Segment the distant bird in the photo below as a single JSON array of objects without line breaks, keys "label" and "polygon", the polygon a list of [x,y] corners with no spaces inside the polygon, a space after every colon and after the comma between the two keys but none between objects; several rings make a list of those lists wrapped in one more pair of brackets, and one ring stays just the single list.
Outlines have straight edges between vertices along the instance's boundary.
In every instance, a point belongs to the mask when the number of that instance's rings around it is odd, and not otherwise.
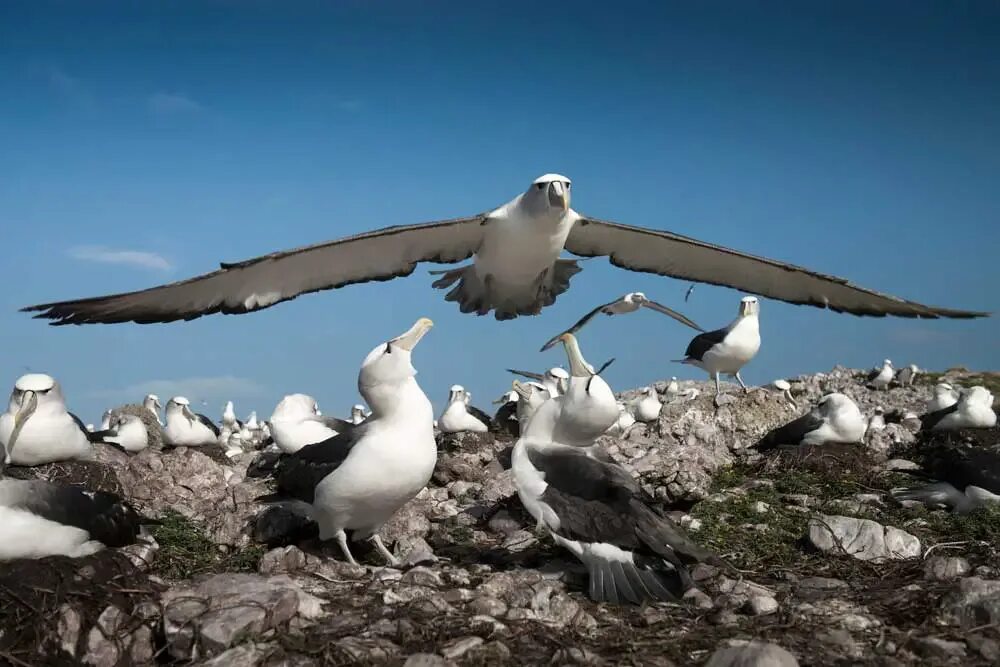
[{"label": "distant bird", "polygon": [[492,420],[489,414],[477,407],[471,404],[472,397],[472,393],[465,389],[464,394],[464,400],[467,412],[477,419],[490,426]]},{"label": "distant bird", "polygon": [[782,393],[783,397],[792,405],[792,407],[797,409],[797,404],[791,392],[791,384],[786,380],[782,379],[778,379],[771,383],[773,387]]},{"label": "distant bird", "polygon": [[920,471],[916,473],[932,483],[922,486],[892,490],[892,497],[899,501],[917,501],[930,506],[942,506],[959,513],[966,513],[983,506],[1000,503],[1000,453],[994,449],[982,448],[966,445],[935,446],[925,450]]},{"label": "distant bird", "polygon": [[454,385],[450,388],[448,403],[444,411],[438,419],[438,429],[444,433],[475,432],[481,433],[488,431],[489,418],[485,423],[468,412],[464,388],[460,385]]},{"label": "distant bird", "polygon": [[609,428],[606,434],[619,438],[626,438],[636,422],[636,419],[632,412],[625,403],[621,401],[617,401],[617,405],[619,412],[619,417]]},{"label": "distant bird", "polygon": [[116,413],[112,419],[111,435],[105,436],[105,442],[116,444],[123,448],[126,452],[135,453],[147,448],[149,444],[149,435],[146,425],[141,418],[133,414],[125,413]]},{"label": "distant bird", "polygon": [[942,382],[935,385],[934,390],[933,397],[928,403],[925,410],[929,413],[936,412],[952,406],[958,402],[960,394],[950,383]]},{"label": "distant bird", "polygon": [[189,320],[212,313],[238,314],[262,309],[307,293],[358,283],[410,275],[420,262],[455,263],[473,257],[472,263],[445,271],[431,286],[450,290],[445,298],[458,304],[462,312],[484,315],[492,311],[497,320],[538,314],[569,288],[571,277],[581,270],[577,260],[559,258],[563,250],[582,257],[606,256],[618,267],[698,282],[706,282],[797,304],[805,304],[859,315],[972,318],[986,313],[936,308],[858,287],[845,280],[781,262],[747,254],[661,230],[646,229],[583,216],[570,208],[571,179],[551,172],[534,180],[527,190],[499,208],[463,218],[387,228],[239,262],[222,264],[219,270],[182,281],[135,292],[29,306],[23,309],[60,324],[133,322],[145,323]]},{"label": "distant bird", "polygon": [[714,378],[717,396],[721,393],[720,374],[726,374],[734,376],[745,391],[750,391],[740,376],[740,370],[758,353],[761,343],[759,328],[759,304],[756,297],[746,296],[741,299],[738,317],[724,328],[701,334],[693,338],[687,348],[685,358],[677,361],[702,368]]},{"label": "distant bird", "polygon": [[520,430],[520,425],[517,416],[517,412],[519,397],[516,391],[511,390],[499,399],[493,402],[494,405],[500,405],[492,419],[490,425],[491,431],[514,437],[518,437]]},{"label": "distant bird", "polygon": [[695,289],[695,284],[691,284],[693,285],[690,285],[685,294],[684,300],[686,303],[689,299],[689,298]]},{"label": "distant bird", "polygon": [[111,428],[111,419],[113,415],[113,410],[107,409],[102,413],[102,417],[100,426],[100,430],[104,431]]},{"label": "distant bird", "polygon": [[60,385],[53,377],[43,374],[32,373],[19,377],[11,394],[7,411],[0,416],[0,444],[6,448],[7,464],[30,466],[75,459],[90,459],[94,455],[92,443],[101,442],[108,430],[89,432],[82,421],[67,409]]},{"label": "distant bird", "polygon": [[558,367],[554,367],[542,374],[512,369],[507,369],[508,372],[528,378],[540,384],[548,393],[550,397],[555,397],[564,393],[568,385],[569,377],[568,373],[563,369]]},{"label": "distant bird", "polygon": [[560,336],[566,333],[577,334],[579,330],[599,314],[604,314],[609,316],[634,312],[642,306],[668,316],[698,331],[704,331],[701,327],[682,314],[647,298],[643,292],[632,292],[624,295],[615,300],[599,306],[590,311],[567,330],[551,338],[542,346],[541,351],[546,351],[559,342]]},{"label": "distant bird", "polygon": [[867,423],[855,402],[843,393],[831,393],[822,397],[808,413],[766,434],[754,447],[759,451],[766,451],[785,445],[795,446],[804,445],[821,445],[831,443],[839,443],[848,444],[861,442],[867,429]]},{"label": "distant bird", "polygon": [[874,408],[873,414],[868,419],[866,431],[866,434],[870,434],[876,431],[885,429],[886,423],[884,416],[884,410],[881,405]]},{"label": "distant bird", "polygon": [[664,392],[664,397],[668,402],[677,397],[680,393],[679,385],[676,376],[670,378],[670,380]]},{"label": "distant bird", "polygon": [[901,369],[896,373],[895,380],[896,383],[901,386],[912,386],[920,370],[915,364],[911,364]]},{"label": "distant bird", "polygon": [[652,422],[658,419],[662,409],[662,405],[658,395],[653,387],[646,387],[641,390],[641,394],[632,401],[630,406],[630,410],[637,422],[646,423]]},{"label": "distant bird", "polygon": [[176,447],[184,446],[193,447],[216,444],[221,433],[220,429],[209,418],[202,414],[196,414],[190,408],[190,401],[181,395],[170,398],[166,406],[166,425],[164,431],[167,444]]},{"label": "distant bird", "polygon": [[242,422],[237,418],[234,407],[233,401],[228,401],[224,407],[222,418],[222,425],[232,432],[238,432],[242,427]]},{"label": "distant bird", "polygon": [[352,406],[351,413],[350,422],[355,425],[362,423],[369,416],[367,411],[363,405],[357,404]]},{"label": "distant bird", "polygon": [[9,453],[0,444],[0,561],[42,558],[50,556],[80,557],[92,554],[106,547],[121,547],[135,542],[144,522],[149,523],[119,497],[110,493],[86,491],[79,487],[59,484],[42,480],[25,480],[6,478],[3,473]]},{"label": "distant bird", "polygon": [[894,376],[894,372],[891,360],[885,359],[881,367],[873,368],[866,377],[865,384],[873,387],[876,389],[887,389]]},{"label": "distant bird", "polygon": [[162,407],[158,396],[154,394],[147,394],[143,401],[143,406],[152,413],[159,423],[159,411]]},{"label": "distant bird", "polygon": [[646,503],[639,485],[629,473],[606,457],[594,456],[592,443],[614,423],[619,413],[612,391],[584,360],[574,335],[565,333],[563,340],[570,362],[572,377],[566,394],[543,403],[523,431],[512,453],[512,467],[519,498],[540,527],[546,527],[556,543],[573,553],[588,570],[590,597],[596,601],[639,604],[645,601],[676,601],[692,583],[684,563],[704,561],[719,562],[717,557],[690,540],[681,529]]},{"label": "distant bird", "polygon": [[270,417],[271,436],[279,449],[286,454],[291,454],[306,446],[327,440],[339,434],[337,426],[345,422],[320,415],[318,406],[314,397],[298,393],[285,396],[278,403]]},{"label": "distant bird", "polygon": [[512,384],[514,391],[518,393],[519,399],[517,403],[516,413],[519,424],[519,431],[523,432],[533,415],[542,404],[551,398],[549,391],[539,383],[524,383],[514,380]]},{"label": "distant bird", "polygon": [[937,411],[920,416],[921,428],[925,430],[946,431],[957,430],[965,428],[991,428],[997,425],[997,416],[992,408],[994,397],[985,387],[975,386],[962,392],[961,396],[955,404]]},{"label": "distant bird", "polygon": [[336,539],[347,562],[357,564],[348,546],[346,530],[353,530],[353,539],[370,539],[380,554],[393,566],[399,562],[381,541],[377,531],[396,511],[420,492],[429,481],[437,460],[437,449],[433,431],[433,407],[415,380],[416,371],[411,363],[411,352],[434,323],[422,317],[405,333],[375,347],[365,358],[358,376],[358,389],[373,413],[368,419],[323,442],[304,447],[280,461],[277,474],[278,494],[273,500],[288,497],[311,506],[311,514],[318,524],[320,540]]}]

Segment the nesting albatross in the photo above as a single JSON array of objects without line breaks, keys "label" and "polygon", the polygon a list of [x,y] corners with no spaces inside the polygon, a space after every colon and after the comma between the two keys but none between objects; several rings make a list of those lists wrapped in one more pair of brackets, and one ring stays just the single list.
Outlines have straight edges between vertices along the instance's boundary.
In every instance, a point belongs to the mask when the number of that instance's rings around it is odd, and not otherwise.
[{"label": "nesting albatross", "polygon": [[596,601],[639,604],[644,601],[676,601],[691,584],[684,562],[709,561],[719,562],[715,556],[690,540],[676,525],[647,505],[637,482],[621,467],[593,451],[592,442],[614,423],[619,413],[612,391],[584,360],[573,334],[562,336],[570,362],[572,376],[567,394],[544,402],[525,427],[512,452],[512,467],[518,494],[528,512],[549,531],[556,543],[572,552],[588,568],[590,597]]},{"label": "nesting albatross", "polygon": [[724,286],[796,304],[806,304],[859,315],[934,318],[973,318],[987,313],[933,307],[856,286],[843,279],[660,230],[635,227],[585,216],[570,208],[571,179],[557,173],[540,176],[524,192],[499,208],[471,216],[414,225],[390,227],[244,261],[222,264],[219,270],[182,281],[134,292],[34,305],[22,309],[59,324],[135,322],[146,323],[188,320],[212,313],[238,314],[262,309],[304,294],[369,281],[382,281],[411,274],[420,262],[454,263],[473,258],[470,264],[446,271],[432,285],[437,288],[451,288],[445,299],[459,303],[461,311],[484,315],[492,311],[499,321],[539,313],[569,287],[572,276],[582,270],[575,259],[559,258],[563,250],[581,257],[607,256],[613,265],[635,271]]}]

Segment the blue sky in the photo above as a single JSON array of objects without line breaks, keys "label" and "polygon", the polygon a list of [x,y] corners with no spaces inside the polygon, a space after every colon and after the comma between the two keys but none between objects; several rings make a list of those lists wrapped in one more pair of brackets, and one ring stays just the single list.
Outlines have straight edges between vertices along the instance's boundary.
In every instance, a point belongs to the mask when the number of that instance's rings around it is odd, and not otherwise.
[{"label": "blue sky", "polygon": [[[374,228],[475,213],[506,202],[543,172],[562,172],[574,180],[574,208],[587,214],[674,231],[840,275],[863,285],[932,304],[1000,312],[1000,197],[1000,6],[993,2],[697,3],[608,3],[302,2],[53,3],[6,1],[0,9],[0,223],[4,261],[0,265],[0,379],[8,385],[27,368],[51,373],[61,380],[72,408],[93,422],[105,406],[138,399],[148,390],[185,394],[215,416],[226,398],[266,416],[283,393],[314,394],[327,414],[345,414],[356,400],[356,368],[370,348],[427,315],[437,324],[415,354],[421,384],[440,410],[451,383],[465,384],[481,407],[509,387],[508,366],[540,370],[565,361],[559,351],[537,353],[540,344],[598,303],[635,289],[681,310],[708,329],[723,325],[735,315],[738,292],[700,285],[684,305],[687,283],[621,271],[595,258],[544,316],[503,323],[462,314],[432,289],[424,266],[407,279],[311,295],[249,316],[213,316],[187,323],[52,328],[15,311],[26,304],[142,288],[212,270],[220,260],[232,261]],[[752,383],[844,364],[867,367],[885,358],[937,369],[953,365],[1000,368],[999,320],[961,322],[858,318],[765,300],[762,304],[763,348],[744,373]],[[605,375],[616,390],[670,377],[703,378],[702,372],[669,362],[683,353],[691,332],[650,311],[590,324],[580,339],[591,361],[618,358]]]}]

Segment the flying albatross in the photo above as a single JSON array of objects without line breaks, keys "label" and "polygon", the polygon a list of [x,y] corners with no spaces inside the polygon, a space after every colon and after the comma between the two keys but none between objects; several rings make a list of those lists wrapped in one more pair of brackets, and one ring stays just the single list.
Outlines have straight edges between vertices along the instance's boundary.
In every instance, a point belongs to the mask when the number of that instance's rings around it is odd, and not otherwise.
[{"label": "flying albatross", "polygon": [[619,413],[612,391],[583,358],[573,334],[564,334],[563,339],[573,375],[566,394],[544,402],[526,425],[512,452],[512,468],[518,495],[530,515],[553,536],[554,541],[574,554],[585,565],[589,576],[589,595],[596,601],[639,604],[645,601],[676,601],[692,583],[685,563],[709,561],[721,564],[718,557],[691,541],[678,526],[646,504],[637,481],[602,452],[594,451],[593,442],[617,420]]},{"label": "flying albatross", "polygon": [[461,311],[484,315],[493,311],[498,321],[539,313],[569,287],[572,276],[582,270],[575,259],[559,258],[563,250],[580,257],[607,256],[616,267],[723,286],[796,304],[806,304],[859,315],[881,316],[973,318],[987,313],[933,307],[856,286],[843,279],[660,230],[646,229],[584,216],[570,208],[571,179],[558,174],[546,174],[536,179],[527,190],[499,208],[472,216],[413,225],[389,227],[328,242],[221,265],[218,270],[186,280],[134,292],[29,306],[22,309],[59,324],[136,322],[147,323],[189,320],[212,313],[238,314],[262,309],[303,294],[369,281],[382,281],[411,274],[420,262],[454,263],[473,258],[470,264],[446,271],[432,285],[437,288],[451,288],[445,299],[459,303]]},{"label": "flying albatross", "polygon": [[541,351],[546,351],[557,343],[561,335],[566,333],[577,334],[579,330],[600,313],[610,316],[634,312],[642,306],[668,316],[698,331],[705,331],[701,327],[682,314],[646,297],[643,292],[630,292],[613,301],[600,305],[589,312],[568,329],[550,339],[542,346]]}]

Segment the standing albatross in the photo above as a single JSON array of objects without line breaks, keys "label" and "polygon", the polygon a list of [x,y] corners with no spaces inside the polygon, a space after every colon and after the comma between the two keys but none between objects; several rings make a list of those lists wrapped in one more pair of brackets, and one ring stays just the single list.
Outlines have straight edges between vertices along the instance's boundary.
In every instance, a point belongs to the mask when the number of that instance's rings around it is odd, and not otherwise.
[{"label": "standing albatross", "polygon": [[320,540],[336,540],[347,562],[357,564],[348,546],[347,530],[353,531],[353,539],[369,538],[380,554],[393,566],[400,562],[383,544],[377,531],[398,510],[421,491],[430,479],[437,460],[437,450],[433,430],[433,408],[417,382],[411,355],[414,348],[433,325],[431,320],[422,317],[407,332],[375,347],[365,358],[358,376],[359,391],[371,409],[371,415],[359,425],[342,424],[343,431],[325,441],[305,446],[281,461],[277,471],[278,491],[273,500],[290,498],[311,505],[311,515],[318,523]]},{"label": "standing albatross", "polygon": [[134,292],[36,305],[22,309],[59,324],[136,322],[147,323],[189,320],[212,313],[238,314],[262,309],[307,293],[370,281],[382,281],[411,274],[419,262],[456,263],[473,257],[473,263],[446,271],[432,284],[435,288],[451,288],[445,299],[459,303],[461,311],[484,315],[492,311],[498,321],[539,313],[569,287],[571,277],[582,269],[574,259],[559,258],[563,249],[580,257],[608,256],[613,265],[635,271],[724,286],[796,304],[806,304],[859,315],[934,318],[973,318],[987,313],[933,307],[856,286],[846,280],[785,263],[740,252],[662,230],[647,229],[587,217],[570,208],[571,179],[558,174],[546,174],[536,179],[527,190],[499,208],[472,216],[414,225],[390,227],[235,263],[222,263],[219,270],[183,281]]}]

